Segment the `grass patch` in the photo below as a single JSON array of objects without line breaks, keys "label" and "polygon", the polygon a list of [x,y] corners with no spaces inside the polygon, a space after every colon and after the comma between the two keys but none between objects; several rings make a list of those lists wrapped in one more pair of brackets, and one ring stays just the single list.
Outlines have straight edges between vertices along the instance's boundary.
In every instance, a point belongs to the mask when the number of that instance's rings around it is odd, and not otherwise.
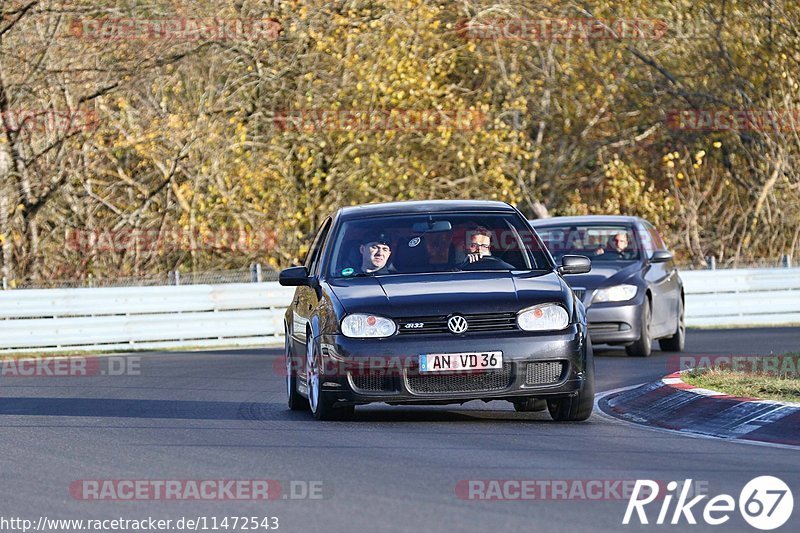
[{"label": "grass patch", "polygon": [[685,382],[694,386],[712,390],[735,396],[747,397],[779,401],[800,403],[800,354],[787,354],[783,356],[764,356],[764,360],[772,359],[767,365],[758,365],[762,368],[770,368],[770,371],[750,371],[730,367],[702,368],[693,369],[682,374],[682,378]]}]

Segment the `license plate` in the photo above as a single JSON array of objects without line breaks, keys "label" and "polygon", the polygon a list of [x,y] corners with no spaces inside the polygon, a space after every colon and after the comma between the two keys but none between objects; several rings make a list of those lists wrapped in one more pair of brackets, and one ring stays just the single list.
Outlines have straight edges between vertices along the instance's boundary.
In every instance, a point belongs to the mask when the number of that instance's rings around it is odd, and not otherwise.
[{"label": "license plate", "polygon": [[441,354],[423,354],[419,356],[419,367],[421,373],[430,372],[440,372],[468,370],[501,369],[503,364],[501,351],[494,351],[492,352],[476,352]]}]

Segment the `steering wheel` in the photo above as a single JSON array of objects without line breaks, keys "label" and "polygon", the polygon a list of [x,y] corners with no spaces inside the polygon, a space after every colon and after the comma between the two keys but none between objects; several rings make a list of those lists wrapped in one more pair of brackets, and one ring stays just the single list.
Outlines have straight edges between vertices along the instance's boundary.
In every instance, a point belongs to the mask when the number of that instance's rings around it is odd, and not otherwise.
[{"label": "steering wheel", "polygon": [[595,258],[599,259],[603,259],[603,258],[611,260],[620,259],[624,259],[624,254],[620,252],[611,250],[607,250],[600,254],[595,254]]},{"label": "steering wheel", "polygon": [[477,265],[485,261],[494,263],[503,262],[500,258],[490,255],[480,257],[476,262],[471,262],[466,258],[456,267],[460,270],[471,270],[470,265]]}]

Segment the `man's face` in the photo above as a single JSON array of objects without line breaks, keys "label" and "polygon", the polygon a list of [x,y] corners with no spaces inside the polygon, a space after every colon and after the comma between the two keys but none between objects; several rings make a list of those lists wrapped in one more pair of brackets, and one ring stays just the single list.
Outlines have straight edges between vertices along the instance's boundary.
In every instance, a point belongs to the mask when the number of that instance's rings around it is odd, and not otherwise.
[{"label": "man's face", "polygon": [[372,242],[361,246],[360,251],[362,255],[362,268],[369,271],[381,269],[385,266],[391,254],[391,250],[388,245],[376,242]]},{"label": "man's face", "polygon": [[614,236],[612,240],[615,250],[622,252],[627,248],[628,244],[628,236],[624,233],[619,233]]},{"label": "man's face", "polygon": [[475,234],[470,237],[470,241],[468,245],[468,253],[479,253],[481,257],[491,255],[490,248],[490,237],[482,234]]}]

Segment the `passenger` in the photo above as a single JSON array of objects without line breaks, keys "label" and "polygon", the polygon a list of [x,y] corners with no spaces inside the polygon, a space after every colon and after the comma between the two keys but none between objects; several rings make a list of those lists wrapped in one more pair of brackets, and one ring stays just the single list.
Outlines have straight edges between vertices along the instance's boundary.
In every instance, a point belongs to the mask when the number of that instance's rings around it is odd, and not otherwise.
[{"label": "passenger", "polygon": [[384,233],[374,233],[366,237],[359,249],[362,259],[362,263],[360,269],[360,273],[375,274],[379,275],[393,273],[393,270],[388,262],[392,253],[390,240]]}]

